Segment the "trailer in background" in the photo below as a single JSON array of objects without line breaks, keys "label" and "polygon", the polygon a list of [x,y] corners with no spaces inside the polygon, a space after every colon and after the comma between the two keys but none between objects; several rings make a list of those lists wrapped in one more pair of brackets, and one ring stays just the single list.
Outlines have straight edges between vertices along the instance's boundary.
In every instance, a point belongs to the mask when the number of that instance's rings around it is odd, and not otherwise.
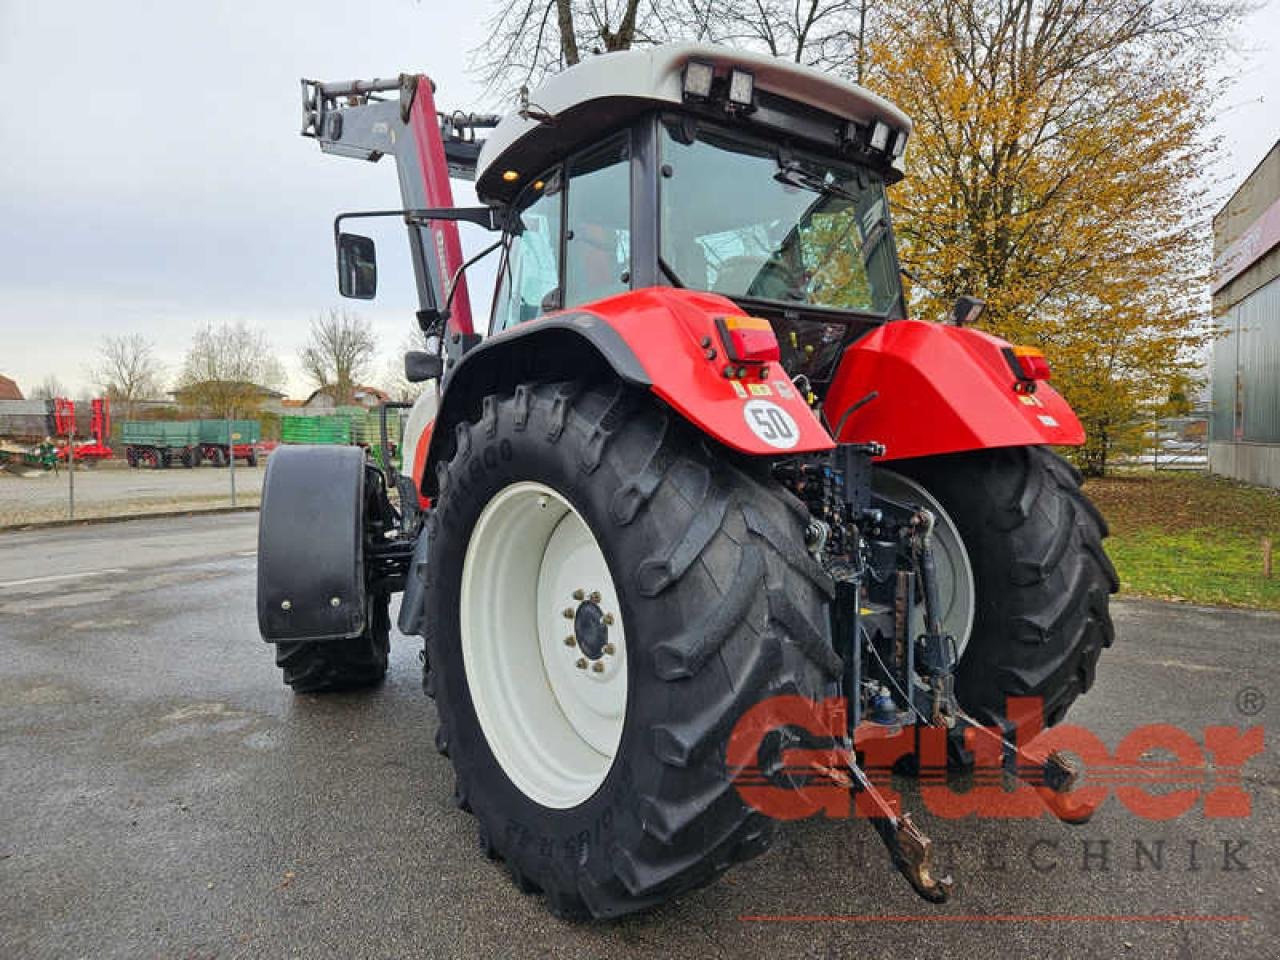
[{"label": "trailer in background", "polygon": [[245,461],[249,467],[257,466],[261,451],[261,426],[257,420],[247,419],[228,420],[224,419],[204,419],[199,421],[199,446],[202,459],[218,467],[226,467],[231,457]]},{"label": "trailer in background", "polygon": [[191,469],[201,462],[199,421],[134,420],[122,422],[122,441],[125,446],[126,461],[130,467],[168,468],[176,463]]}]

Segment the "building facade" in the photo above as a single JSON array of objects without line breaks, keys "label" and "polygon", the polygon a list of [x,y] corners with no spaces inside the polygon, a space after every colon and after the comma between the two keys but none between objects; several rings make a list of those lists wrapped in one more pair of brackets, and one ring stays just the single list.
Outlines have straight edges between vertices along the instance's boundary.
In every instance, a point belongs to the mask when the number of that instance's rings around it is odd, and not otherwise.
[{"label": "building facade", "polygon": [[1209,458],[1211,472],[1258,484],[1280,487],[1280,141],[1276,143],[1214,219],[1214,277],[1212,282],[1214,313],[1224,334],[1214,342],[1211,369],[1212,403]]}]

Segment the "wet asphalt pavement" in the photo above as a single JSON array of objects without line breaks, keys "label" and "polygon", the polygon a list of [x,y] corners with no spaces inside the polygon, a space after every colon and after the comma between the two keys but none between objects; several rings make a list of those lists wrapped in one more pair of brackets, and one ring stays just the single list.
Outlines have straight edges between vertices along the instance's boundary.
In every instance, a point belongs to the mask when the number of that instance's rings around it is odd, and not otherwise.
[{"label": "wet asphalt pavement", "polygon": [[[1247,819],[1206,819],[1201,806],[1166,822],[1134,817],[1112,797],[1088,826],[1071,828],[1052,821],[948,821],[922,812],[918,818],[958,877],[957,896],[940,909],[918,900],[892,871],[866,824],[813,821],[785,826],[772,852],[732,871],[723,882],[645,915],[616,923],[573,926],[557,920],[479,854],[472,819],[452,805],[452,771],[431,745],[435,712],[421,692],[416,642],[394,636],[391,675],[376,692],[328,697],[296,696],[282,686],[269,649],[258,638],[253,605],[255,514],[154,520],[0,535],[0,958],[546,956],[907,957],[1280,957],[1280,776],[1273,742],[1243,768],[1252,811]],[[1114,746],[1135,727],[1154,722],[1176,724],[1203,743],[1205,726],[1266,724],[1280,706],[1280,616],[1126,601],[1115,605],[1120,640],[1104,657],[1096,686],[1070,716]],[[911,785],[903,785],[908,808],[921,808]]]}]

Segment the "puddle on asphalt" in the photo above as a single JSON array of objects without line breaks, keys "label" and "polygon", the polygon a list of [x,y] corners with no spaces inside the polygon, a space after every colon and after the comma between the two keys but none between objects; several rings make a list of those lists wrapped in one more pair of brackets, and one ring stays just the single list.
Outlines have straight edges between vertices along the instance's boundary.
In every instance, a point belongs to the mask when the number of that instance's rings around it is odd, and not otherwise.
[{"label": "puddle on asphalt", "polygon": [[82,692],[59,684],[30,679],[24,680],[0,680],[0,707],[13,706],[33,706],[67,704],[83,699]]}]

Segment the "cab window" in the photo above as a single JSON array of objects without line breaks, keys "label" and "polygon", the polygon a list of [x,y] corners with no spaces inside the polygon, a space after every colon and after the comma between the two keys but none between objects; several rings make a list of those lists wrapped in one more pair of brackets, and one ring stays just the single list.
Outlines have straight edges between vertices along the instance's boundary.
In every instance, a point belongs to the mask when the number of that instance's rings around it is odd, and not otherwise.
[{"label": "cab window", "polygon": [[563,197],[560,174],[556,170],[529,185],[519,213],[519,228],[510,237],[495,297],[491,330],[495,333],[559,307],[561,210]]},{"label": "cab window", "polygon": [[565,246],[565,304],[570,306],[589,302],[627,290],[630,283],[630,152],[628,135],[623,133],[571,160],[568,165],[567,226]]}]

